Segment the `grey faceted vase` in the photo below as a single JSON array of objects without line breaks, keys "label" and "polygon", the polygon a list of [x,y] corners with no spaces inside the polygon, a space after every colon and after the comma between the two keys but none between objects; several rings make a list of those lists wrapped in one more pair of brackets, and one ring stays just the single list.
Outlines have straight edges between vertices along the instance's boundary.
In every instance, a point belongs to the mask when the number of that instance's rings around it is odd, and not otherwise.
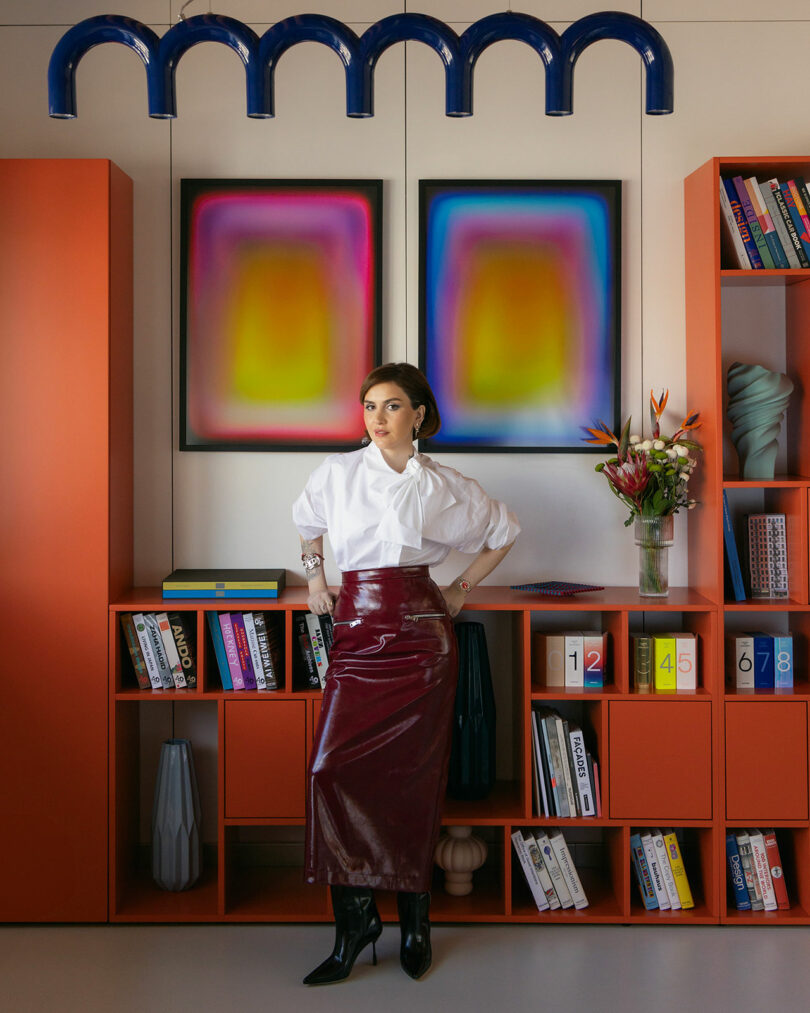
[{"label": "grey faceted vase", "polygon": [[202,866],[202,848],[200,834],[201,817],[198,788],[190,740],[170,739],[162,743],[156,782],[152,819],[152,873],[155,883],[163,889],[170,891],[181,891],[190,888],[200,877]]}]

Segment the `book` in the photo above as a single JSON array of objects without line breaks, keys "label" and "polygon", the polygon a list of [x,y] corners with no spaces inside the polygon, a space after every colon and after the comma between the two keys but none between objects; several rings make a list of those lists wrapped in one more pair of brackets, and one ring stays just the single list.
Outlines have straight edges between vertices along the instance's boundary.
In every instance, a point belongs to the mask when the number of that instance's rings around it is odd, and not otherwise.
[{"label": "book", "polygon": [[531,714],[532,740],[533,749],[532,753],[536,778],[535,788],[536,792],[537,816],[551,816],[553,803],[551,786],[547,764],[544,758],[543,733],[540,726],[541,718],[537,711],[533,709]]},{"label": "book", "polygon": [[188,688],[193,689],[197,687],[197,676],[195,660],[194,639],[194,629],[188,616],[179,612],[167,612],[168,618],[173,636]]},{"label": "book", "polygon": [[603,688],[606,679],[607,663],[607,634],[601,631],[583,631],[583,671],[584,687],[594,689]]},{"label": "book", "polygon": [[278,688],[280,676],[282,672],[281,657],[281,647],[276,626],[268,626],[264,613],[255,611],[252,615],[261,662],[264,672],[266,688],[271,691]]},{"label": "book", "polygon": [[697,639],[694,633],[688,632],[678,632],[675,636],[676,670],[676,690],[681,691],[695,692],[697,688]]},{"label": "book", "polygon": [[164,646],[163,641],[156,614],[152,613],[142,613],[143,621],[146,628],[148,643],[155,661],[156,666],[160,676],[162,688],[171,689],[175,687],[174,681]]},{"label": "book", "polygon": [[544,642],[544,648],[541,655],[544,661],[542,682],[547,687],[557,686],[561,687],[565,685],[565,637],[561,635],[541,635]]},{"label": "book", "polygon": [[674,634],[662,634],[653,636],[653,660],[654,684],[656,692],[675,692],[677,687],[676,643]]},{"label": "book", "polygon": [[[564,800],[563,811],[560,815],[574,819],[577,815],[573,781],[571,774],[568,757],[568,743],[563,720],[558,713],[554,712],[552,717],[553,727],[556,732],[560,761],[560,776],[561,794]],[[550,737],[553,733],[550,724],[549,731]]]},{"label": "book", "polygon": [[782,189],[778,180],[774,178],[768,181],[773,198],[789,239],[789,244],[798,262],[798,268],[804,268],[810,267],[810,261],[805,251],[792,217],[788,209]]},{"label": "book", "polygon": [[522,870],[526,882],[529,887],[539,912],[540,911],[548,910],[549,906],[534,863],[531,858],[524,838],[523,831],[515,830],[511,835],[514,850]]},{"label": "book", "polygon": [[658,903],[650,875],[644,847],[639,833],[633,833],[630,837],[631,860],[632,860],[640,895],[646,909],[651,910],[657,909]]},{"label": "book", "polygon": [[761,632],[751,632],[753,641],[754,681],[754,689],[774,690],[774,644],[773,639],[769,634]]},{"label": "book", "polygon": [[667,854],[680,900],[682,909],[686,910],[694,907],[694,902],[684,865],[680,847],[676,834],[673,830],[669,829],[663,832],[664,841],[666,846]]},{"label": "book", "polygon": [[293,613],[293,629],[294,639],[297,649],[295,655],[294,674],[297,686],[309,689],[321,689],[320,682],[308,630],[305,613]]},{"label": "book", "polygon": [[753,856],[749,836],[744,830],[736,833],[736,837],[744,879],[752,910],[763,910],[764,905],[758,877],[754,867]]},{"label": "book", "polygon": [[319,681],[320,689],[324,688],[329,664],[328,657],[328,650],[331,645],[331,616],[319,616],[312,613],[307,613],[305,618]]},{"label": "book", "polygon": [[799,240],[806,259],[810,257],[810,237],[807,232],[800,213],[796,205],[794,194],[788,182],[779,182],[779,188],[783,197],[789,216]]},{"label": "book", "polygon": [[726,833],[726,851],[729,880],[732,889],[737,910],[750,910],[751,906],[736,837],[734,833]]},{"label": "book", "polygon": [[249,654],[257,691],[263,691],[267,690],[267,681],[263,662],[259,647],[253,612],[244,612],[242,616]]},{"label": "book", "polygon": [[570,851],[561,830],[555,828],[548,836],[553,850],[572,898],[575,909],[580,910],[590,906],[584,890]]},{"label": "book", "polygon": [[560,750],[560,746],[553,713],[547,708],[540,708],[537,713],[541,716],[544,749],[548,764],[555,812],[557,816],[568,817],[569,813]]},{"label": "book", "polygon": [[667,895],[672,910],[681,910],[681,903],[671,866],[667,856],[666,845],[661,831],[656,829],[651,832],[652,842]]},{"label": "book", "polygon": [[524,839],[529,856],[533,863],[549,909],[554,910],[560,908],[560,903],[549,873],[546,867],[537,839],[531,831],[523,830]]},{"label": "book", "polygon": [[645,634],[632,636],[633,645],[634,675],[634,688],[637,693],[650,693],[652,688],[652,637]]},{"label": "book", "polygon": [[[671,910],[671,904],[664,883],[659,857],[656,852],[651,832],[641,833],[641,841],[647,863],[650,880],[655,894],[657,907],[662,910]],[[665,850],[662,857],[668,863]]]},{"label": "book", "polygon": [[792,635],[777,635],[773,637],[774,645],[774,686],[775,690],[791,689],[794,683],[793,640]]},{"label": "book", "polygon": [[773,191],[771,183],[775,183],[778,191],[778,183],[773,179],[759,184],[761,194],[779,238],[786,262],[787,268],[798,269],[800,265],[798,257]]},{"label": "book", "polygon": [[719,191],[721,211],[721,224],[726,247],[739,269],[747,269],[751,267],[751,263],[742,240],[723,180],[721,176]]},{"label": "book", "polygon": [[749,564],[751,591],[752,598],[787,598],[789,594],[785,514],[749,514],[748,519],[749,553]]},{"label": "book", "polygon": [[583,733],[580,727],[576,725],[569,725],[569,739],[571,746],[571,753],[573,764],[573,769],[579,804],[579,809],[582,817],[596,816],[596,810],[594,796]]},{"label": "book", "polygon": [[570,725],[567,719],[563,718],[561,722],[562,726],[562,736],[565,748],[566,766],[567,777],[570,783],[569,802],[569,807],[572,817],[581,817],[582,815],[579,796],[577,788],[576,777],[570,732]]},{"label": "book", "polygon": [[781,857],[775,831],[771,829],[766,829],[762,831],[766,852],[766,856],[778,910],[789,910],[790,904],[785,883]]},{"label": "book", "polygon": [[763,834],[757,829],[748,829],[748,834],[752,855],[754,869],[762,896],[764,910],[768,911],[777,909],[776,895],[774,889]]},{"label": "book", "polygon": [[286,569],[177,569],[164,578],[162,585],[163,597],[196,598],[226,598],[253,597],[276,598],[285,587]]},{"label": "book", "polygon": [[172,676],[174,687],[181,689],[187,688],[186,680],[167,614],[163,612],[156,615],[156,620],[160,631],[167,660]]},{"label": "book", "polygon": [[799,234],[803,244],[810,241],[810,220],[808,208],[806,207],[796,179],[790,179],[787,184],[793,197],[795,208],[802,223],[803,229]]},{"label": "book", "polygon": [[590,753],[588,754],[589,762],[589,769],[591,772],[591,780],[593,786],[596,810],[596,814],[598,818],[602,818],[601,792],[600,787],[599,768],[598,761],[591,757]]},{"label": "book", "polygon": [[122,613],[120,619],[121,624],[127,646],[132,662],[139,688],[146,691],[152,687],[149,676],[140,646],[137,633],[131,613]]},{"label": "book", "polygon": [[769,250],[774,268],[787,269],[788,263],[780,242],[771,216],[763,201],[757,178],[752,176],[744,180],[750,200]]},{"label": "book", "polygon": [[730,179],[724,179],[722,182],[728,198],[730,207],[734,216],[735,222],[747,254],[751,268],[755,269],[762,268],[762,261],[749,228],[745,212],[740,201],[734,182]]},{"label": "book", "polygon": [[230,612],[221,612],[218,616],[223,642],[231,679],[233,690],[240,691],[245,689],[244,675],[239,659],[239,654]]},{"label": "book", "polygon": [[747,634],[728,636],[726,654],[728,678],[737,690],[754,690],[754,638]]},{"label": "book", "polygon": [[257,682],[250,653],[243,614],[233,611],[230,615],[237,651],[239,664],[241,669],[245,690],[257,690]]},{"label": "book", "polygon": [[756,264],[752,261],[752,266],[768,269],[774,269],[774,263],[753,208],[749,194],[742,176],[735,176],[733,180],[750,232],[760,258],[760,263]]},{"label": "book", "polygon": [[723,494],[723,527],[725,554],[729,575],[735,601],[744,601],[746,597],[738,551],[731,518],[727,493],[724,489]]},{"label": "book", "polygon": [[208,611],[206,617],[213,646],[223,690],[232,690],[233,688],[229,665],[218,615],[216,612]]},{"label": "book", "polygon": [[536,829],[535,835],[546,868],[554,886],[561,908],[566,909],[573,907],[574,903],[568,881],[562,870],[556,853],[546,832],[541,829]]},{"label": "book", "polygon": [[584,641],[582,633],[578,632],[565,633],[565,688],[578,689],[584,687],[583,657]]}]

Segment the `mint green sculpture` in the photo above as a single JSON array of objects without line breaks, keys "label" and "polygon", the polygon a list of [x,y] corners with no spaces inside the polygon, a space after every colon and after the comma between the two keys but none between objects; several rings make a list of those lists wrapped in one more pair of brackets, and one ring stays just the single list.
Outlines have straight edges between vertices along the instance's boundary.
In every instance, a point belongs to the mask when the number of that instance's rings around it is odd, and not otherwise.
[{"label": "mint green sculpture", "polygon": [[760,365],[735,362],[729,368],[727,374],[728,405],[727,414],[732,426],[731,437],[738,453],[741,478],[748,480],[770,480],[774,478],[777,446],[783,415],[794,386],[792,381],[784,374],[771,371]]}]

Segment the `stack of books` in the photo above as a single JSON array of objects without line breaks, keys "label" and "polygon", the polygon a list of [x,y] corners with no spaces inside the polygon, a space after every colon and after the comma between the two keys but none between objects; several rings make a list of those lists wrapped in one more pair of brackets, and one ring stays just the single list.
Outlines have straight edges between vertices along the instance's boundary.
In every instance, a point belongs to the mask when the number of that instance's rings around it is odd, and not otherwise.
[{"label": "stack of books", "polygon": [[726,849],[729,879],[737,910],[788,910],[790,907],[778,844],[774,830],[751,829],[735,832],[728,832],[726,838]]},{"label": "stack of books", "polygon": [[633,833],[630,838],[631,857],[641,898],[647,910],[673,911],[690,909],[695,906],[685,869],[677,836],[673,830],[652,830]]},{"label": "stack of books", "polygon": [[294,669],[294,678],[299,688],[312,689],[323,689],[329,665],[329,654],[333,641],[333,623],[330,615],[316,615],[312,613],[295,613],[293,617],[293,633],[297,651]]},{"label": "stack of books", "polygon": [[600,631],[574,631],[557,634],[534,633],[533,638],[533,660],[535,681],[546,687],[563,687],[567,689],[600,689],[604,686],[607,667],[607,634]]},{"label": "stack of books", "polygon": [[285,585],[286,571],[282,569],[176,569],[162,581],[162,598],[203,599],[214,599],[277,598]]},{"label": "stack of books", "polygon": [[586,746],[581,728],[565,719],[555,710],[548,708],[532,709],[532,739],[533,783],[536,814],[541,817],[570,818],[601,816],[601,805],[598,764]]},{"label": "stack of books", "polygon": [[694,692],[697,687],[698,658],[697,653],[697,639],[694,633],[684,631],[651,635],[640,634],[632,635],[634,688],[637,693],[665,693],[681,691]]},{"label": "stack of books", "polygon": [[727,680],[738,690],[785,690],[793,688],[793,639],[791,635],[773,635],[759,631],[728,636],[726,647],[726,660]]},{"label": "stack of books", "polygon": [[511,836],[514,849],[539,912],[569,908],[582,909],[587,907],[589,903],[564,836],[559,829],[549,829],[548,834],[542,829],[525,829],[514,831]]},{"label": "stack of books", "polygon": [[720,203],[726,254],[730,262],[739,269],[782,269],[810,267],[810,197],[804,179],[800,176],[781,181],[776,178],[760,181],[754,176],[746,178],[737,176],[720,180]]},{"label": "stack of books", "polygon": [[223,690],[277,690],[282,678],[282,660],[283,656],[281,632],[276,624],[268,621],[263,612],[216,612],[210,611],[206,614]]},{"label": "stack of books", "polygon": [[121,613],[121,623],[139,687],[143,690],[182,689],[194,689],[197,685],[197,676],[194,658],[194,633],[189,618],[180,612],[163,613]]}]

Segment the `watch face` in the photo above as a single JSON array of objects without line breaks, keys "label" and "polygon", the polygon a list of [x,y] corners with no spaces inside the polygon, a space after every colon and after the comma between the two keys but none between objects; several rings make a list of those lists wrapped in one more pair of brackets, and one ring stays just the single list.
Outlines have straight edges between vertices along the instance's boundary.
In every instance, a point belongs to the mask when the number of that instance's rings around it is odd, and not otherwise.
[{"label": "watch face", "polygon": [[458,581],[459,586],[465,593],[470,591],[471,585],[469,581],[462,579]]}]

